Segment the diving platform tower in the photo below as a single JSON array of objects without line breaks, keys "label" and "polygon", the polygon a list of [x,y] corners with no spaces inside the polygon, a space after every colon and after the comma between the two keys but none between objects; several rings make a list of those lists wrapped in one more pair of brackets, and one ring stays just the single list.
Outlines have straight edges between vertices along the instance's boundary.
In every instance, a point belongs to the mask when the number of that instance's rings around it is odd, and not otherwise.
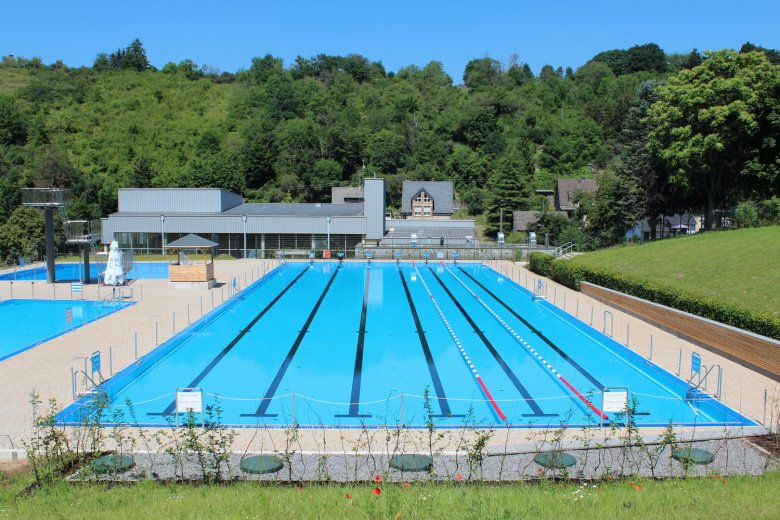
[{"label": "diving platform tower", "polygon": [[58,188],[23,188],[22,193],[22,202],[23,206],[36,208],[44,210],[46,253],[47,283],[56,283],[55,261],[56,253],[54,235],[54,213],[56,209],[60,212],[63,228],[67,243],[79,245],[83,256],[84,266],[84,282],[89,284],[90,276],[90,270],[89,257],[90,251],[96,250],[100,237],[101,228],[100,220],[70,220],[67,216],[66,207],[70,201],[70,194],[69,190]]}]

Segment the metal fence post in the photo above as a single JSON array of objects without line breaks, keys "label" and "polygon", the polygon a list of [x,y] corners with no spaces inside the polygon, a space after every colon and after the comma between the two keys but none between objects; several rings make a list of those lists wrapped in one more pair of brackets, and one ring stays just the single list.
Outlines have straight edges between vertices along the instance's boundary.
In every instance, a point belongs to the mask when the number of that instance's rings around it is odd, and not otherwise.
[{"label": "metal fence post", "polygon": [[134,354],[136,361],[138,358],[138,334],[136,331],[134,334]]},{"label": "metal fence post", "polygon": [[32,299],[35,299],[35,295],[34,291],[35,283],[34,281],[31,282],[32,292]]},{"label": "metal fence post", "polygon": [[399,419],[400,427],[404,427],[404,394],[403,391],[400,395],[400,417]]},{"label": "metal fence post", "polygon": [[296,425],[296,401],[295,392],[291,392],[291,405],[292,421],[292,425]]},{"label": "metal fence post", "polygon": [[187,319],[187,323],[189,326],[190,322],[190,309],[189,302],[186,306]]},{"label": "metal fence post", "polygon": [[211,300],[211,304],[212,310],[214,307],[214,292],[212,291],[210,291]]},{"label": "metal fence post", "polygon": [[630,332],[630,323],[627,323],[626,326],[626,344],[627,348],[629,346]]},{"label": "metal fence post", "polygon": [[109,345],[109,377],[113,377],[113,347]]},{"label": "metal fence post", "polygon": [[176,315],[175,310],[172,314],[172,324],[173,334],[177,333],[176,332]]},{"label": "metal fence post", "polygon": [[158,321],[155,321],[155,346],[157,346],[159,345],[158,334]]},{"label": "metal fence post", "polygon": [[199,298],[200,302],[200,315],[202,318],[203,314],[203,300],[202,296]]},{"label": "metal fence post", "polygon": [[651,360],[652,362],[653,354],[653,336],[651,333],[650,338],[650,347],[649,360]]}]

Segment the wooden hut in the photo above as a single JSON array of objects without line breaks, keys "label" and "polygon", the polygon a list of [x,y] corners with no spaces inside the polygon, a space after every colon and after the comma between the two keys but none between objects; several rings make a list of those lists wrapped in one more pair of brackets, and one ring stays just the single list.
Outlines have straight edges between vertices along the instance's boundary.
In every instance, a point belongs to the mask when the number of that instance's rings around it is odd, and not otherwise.
[{"label": "wooden hut", "polygon": [[194,234],[190,234],[168,244],[167,248],[169,257],[169,281],[177,287],[186,288],[210,288],[215,285],[213,256],[217,243]]}]

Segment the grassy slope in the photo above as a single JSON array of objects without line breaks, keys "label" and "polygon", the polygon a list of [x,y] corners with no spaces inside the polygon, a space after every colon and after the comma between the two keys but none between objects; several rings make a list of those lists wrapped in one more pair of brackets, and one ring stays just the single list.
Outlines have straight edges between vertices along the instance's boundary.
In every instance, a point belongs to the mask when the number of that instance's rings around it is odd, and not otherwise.
[{"label": "grassy slope", "polygon": [[677,516],[688,518],[776,518],[780,505],[780,472],[772,472],[759,477],[740,476],[726,479],[715,476],[682,480],[647,480],[600,482],[581,484],[557,483],[553,481],[503,485],[413,484],[405,488],[399,484],[383,484],[381,495],[372,495],[373,485],[304,485],[300,490],[293,486],[260,485],[247,483],[223,486],[195,486],[144,482],[138,485],[118,486],[56,484],[34,492],[29,496],[19,493],[18,487],[0,484],[0,518],[86,518],[90,519],[143,518],[209,518],[344,519],[419,519],[610,518],[671,518]]},{"label": "grassy slope", "polygon": [[752,309],[780,316],[780,226],[710,233],[659,241],[637,246],[618,247],[579,256],[573,261],[591,267],[599,267],[682,288],[697,293],[736,303]]}]

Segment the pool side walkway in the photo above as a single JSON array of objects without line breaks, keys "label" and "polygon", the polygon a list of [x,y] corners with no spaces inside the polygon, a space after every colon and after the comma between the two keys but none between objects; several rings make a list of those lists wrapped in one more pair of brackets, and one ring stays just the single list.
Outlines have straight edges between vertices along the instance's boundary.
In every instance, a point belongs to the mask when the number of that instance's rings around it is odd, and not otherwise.
[{"label": "pool side walkway", "polygon": [[[138,304],[41,345],[0,363],[0,459],[11,447],[21,450],[23,440],[30,436],[32,422],[31,391],[36,390],[44,403],[53,397],[62,407],[71,402],[71,368],[84,367],[84,357],[100,349],[104,365],[108,371],[108,347],[112,346],[114,374],[134,361],[134,337],[138,334],[138,356],[142,356],[155,347],[155,322],[158,326],[158,344],[173,336],[173,312],[176,316],[176,331],[186,327],[188,308],[191,322],[201,317],[201,304],[204,314],[229,296],[226,285],[208,290],[177,290],[169,288],[167,280],[139,280],[131,286]],[[677,372],[681,351],[683,375],[690,371],[691,351],[699,352],[705,365],[720,364],[723,369],[723,402],[757,421],[777,422],[780,397],[780,385],[774,381],[713,353],[689,343],[635,318],[546,279],[548,300],[588,324],[601,331],[606,328],[614,338],[645,357],[649,356],[651,334],[653,339],[653,362],[673,373]],[[233,447],[236,452],[275,453],[292,450],[301,453],[391,453],[390,446],[403,444],[405,453],[419,452],[428,443],[425,430],[369,430],[299,429],[291,442],[291,433],[282,429],[239,429]],[[548,432],[520,429],[500,429],[491,434],[486,447],[489,452],[522,451],[547,445],[557,435],[565,443],[577,443],[582,431]],[[215,261],[215,271],[218,282],[224,284],[235,275],[243,286],[251,282],[274,262],[248,259]],[[496,261],[489,264],[497,271],[532,290],[538,277],[523,267],[507,261]],[[744,430],[679,428],[678,438],[730,438],[744,434]],[[36,299],[45,298],[70,299],[69,283],[50,285],[38,281],[34,287]],[[440,449],[453,451],[465,439],[471,438],[477,433],[452,430],[441,441]],[[33,288],[31,282],[15,282],[13,289],[15,298],[31,297]],[[89,285],[84,287],[84,299],[96,299],[106,295],[106,288]],[[663,433],[661,429],[642,429],[641,434],[650,441]],[[10,298],[9,283],[0,283],[0,299]],[[766,417],[764,411],[765,391],[767,396]],[[714,380],[709,389],[714,392]]]}]

